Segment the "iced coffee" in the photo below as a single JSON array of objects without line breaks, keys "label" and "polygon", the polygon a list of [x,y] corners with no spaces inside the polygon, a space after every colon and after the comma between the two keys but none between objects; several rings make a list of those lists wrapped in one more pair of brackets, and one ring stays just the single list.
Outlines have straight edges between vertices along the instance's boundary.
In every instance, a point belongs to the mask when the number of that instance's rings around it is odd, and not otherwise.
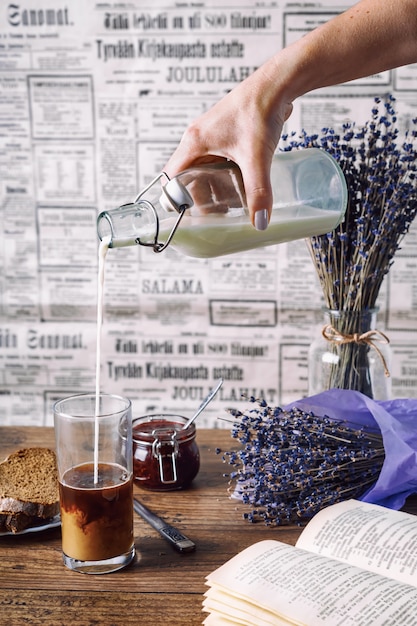
[{"label": "iced coffee", "polygon": [[59,485],[62,532],[62,547],[64,554],[73,559],[82,561],[105,560],[127,553],[131,550],[133,543],[132,512],[132,500],[133,494],[132,477],[127,477],[125,468],[115,464],[98,464],[98,482],[94,483],[94,468],[92,463],[72,468],[65,473]]}]

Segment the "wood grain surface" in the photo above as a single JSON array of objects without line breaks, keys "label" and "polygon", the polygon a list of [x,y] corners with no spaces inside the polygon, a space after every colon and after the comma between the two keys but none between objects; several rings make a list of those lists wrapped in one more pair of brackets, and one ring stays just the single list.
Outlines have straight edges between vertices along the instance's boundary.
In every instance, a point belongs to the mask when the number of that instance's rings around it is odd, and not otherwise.
[{"label": "wood grain surface", "polygon": [[[294,545],[301,531],[296,527],[270,529],[261,524],[251,524],[242,519],[245,506],[229,497],[227,476],[229,466],[222,462],[221,454],[216,454],[216,449],[229,450],[235,445],[227,430],[198,430],[197,438],[201,455],[201,469],[191,488],[186,490],[163,493],[151,492],[135,487],[135,495],[154,511],[191,538],[197,545],[196,552],[183,555],[177,552],[139,517],[135,516],[135,539],[137,557],[129,567],[116,573],[98,576],[76,573],[65,568],[62,562],[60,527],[34,534],[0,537],[0,624],[11,626],[29,624],[33,626],[102,626],[147,625],[192,626],[201,624],[204,616],[201,610],[206,575],[247,546],[262,539],[273,538]],[[32,427],[0,427],[0,460],[20,447],[37,446],[54,447],[54,433],[52,428]],[[408,500],[404,509],[417,514],[417,497]]]}]

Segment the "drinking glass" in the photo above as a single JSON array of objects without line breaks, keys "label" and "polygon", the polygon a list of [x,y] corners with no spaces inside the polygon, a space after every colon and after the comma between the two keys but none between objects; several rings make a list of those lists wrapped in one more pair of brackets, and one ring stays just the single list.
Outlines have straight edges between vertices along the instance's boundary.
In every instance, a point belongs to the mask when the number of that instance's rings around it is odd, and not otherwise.
[{"label": "drinking glass", "polygon": [[102,393],[97,399],[95,394],[84,394],[70,397],[60,400],[54,404],[54,421],[59,482],[63,561],[68,568],[81,572],[93,574],[109,573],[125,567],[135,556],[133,529],[132,419],[130,401],[124,397]]}]

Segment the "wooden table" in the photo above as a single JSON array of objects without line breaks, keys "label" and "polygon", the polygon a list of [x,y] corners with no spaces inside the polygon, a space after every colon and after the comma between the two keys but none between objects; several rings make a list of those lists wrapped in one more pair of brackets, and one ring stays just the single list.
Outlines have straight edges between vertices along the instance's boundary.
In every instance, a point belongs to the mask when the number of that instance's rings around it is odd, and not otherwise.
[{"label": "wooden table", "polygon": [[[137,558],[129,567],[116,573],[98,576],[80,574],[69,570],[62,564],[60,528],[16,536],[0,536],[0,624],[41,626],[109,626],[130,624],[152,626],[162,624],[185,626],[201,624],[204,616],[201,610],[205,576],[245,547],[261,539],[274,538],[291,544],[295,543],[300,532],[298,528],[269,529],[262,524],[251,524],[243,520],[242,516],[247,507],[229,498],[227,480],[223,475],[231,467],[222,462],[221,454],[216,454],[216,448],[227,450],[234,446],[228,430],[198,430],[197,438],[201,455],[201,470],[190,490],[165,493],[147,492],[136,487],[136,495],[148,506],[191,538],[198,545],[195,553],[179,554],[162,539],[159,534],[140,518],[135,515],[135,539]],[[20,447],[39,446],[54,447],[54,433],[52,428],[34,427],[0,427],[0,459]]]}]

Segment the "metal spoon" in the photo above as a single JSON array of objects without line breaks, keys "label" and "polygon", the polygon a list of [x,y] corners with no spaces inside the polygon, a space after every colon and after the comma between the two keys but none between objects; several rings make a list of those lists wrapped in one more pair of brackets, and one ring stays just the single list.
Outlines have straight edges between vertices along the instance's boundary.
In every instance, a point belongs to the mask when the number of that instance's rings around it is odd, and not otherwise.
[{"label": "metal spoon", "polygon": [[202,402],[198,409],[192,417],[188,419],[188,420],[181,429],[187,429],[206,407],[211,401],[215,396],[223,383],[223,379],[220,378],[216,386],[211,390],[207,396]]}]

